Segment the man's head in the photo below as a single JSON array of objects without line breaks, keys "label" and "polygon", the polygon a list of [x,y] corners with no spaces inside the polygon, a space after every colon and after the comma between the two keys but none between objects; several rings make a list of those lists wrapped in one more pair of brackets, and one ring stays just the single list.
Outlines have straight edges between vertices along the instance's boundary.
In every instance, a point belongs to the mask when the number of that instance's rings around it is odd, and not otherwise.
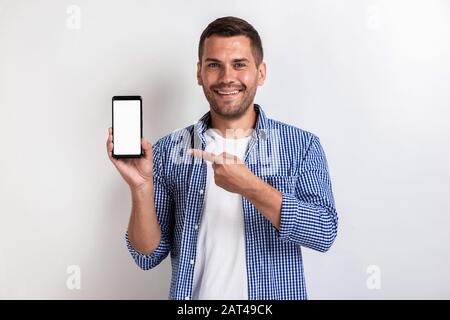
[{"label": "man's head", "polygon": [[260,37],[258,33],[250,24],[243,20],[235,17],[222,17],[209,24],[200,37],[199,48],[199,61],[197,65],[197,76],[198,84],[202,86],[206,97],[213,111],[222,116],[230,118],[236,118],[242,115],[252,105],[258,86],[263,84],[266,76],[266,67],[263,61],[263,51]]}]

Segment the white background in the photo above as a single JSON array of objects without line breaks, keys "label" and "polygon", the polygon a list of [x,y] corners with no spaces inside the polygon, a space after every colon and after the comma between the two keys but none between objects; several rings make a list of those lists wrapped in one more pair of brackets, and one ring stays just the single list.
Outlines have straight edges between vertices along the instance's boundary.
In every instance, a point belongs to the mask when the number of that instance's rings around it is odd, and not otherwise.
[{"label": "white background", "polygon": [[[318,135],[327,155],[340,222],[338,236],[332,249],[324,254],[304,249],[304,260],[309,297],[313,299],[450,298],[450,196],[450,110],[450,1],[364,1],[360,0],[268,1],[32,1],[0,0],[0,298],[78,299],[103,298],[167,298],[170,279],[170,257],[152,271],[142,271],[134,264],[125,247],[124,236],[130,212],[130,194],[127,186],[108,159],[106,152],[107,129],[111,124],[111,96],[116,95],[143,95],[144,136],[152,142],[175,129],[194,123],[209,107],[195,78],[198,38],[208,23],[220,16],[235,15],[246,19],[256,27],[262,37],[268,72],[267,83],[258,91],[256,102],[262,105],[268,116],[300,127]],[[80,266],[81,289],[70,290],[66,285],[70,265]],[[380,289],[372,289],[366,283],[375,275],[367,271],[373,264],[380,272]],[[81,9],[80,29],[74,21],[70,4]]]}]

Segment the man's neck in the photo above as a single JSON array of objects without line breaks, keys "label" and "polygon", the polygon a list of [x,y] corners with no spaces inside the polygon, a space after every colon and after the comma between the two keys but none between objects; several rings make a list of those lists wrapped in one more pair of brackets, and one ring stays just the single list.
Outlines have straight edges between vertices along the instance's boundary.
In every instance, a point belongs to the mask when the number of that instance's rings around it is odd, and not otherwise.
[{"label": "man's neck", "polygon": [[211,128],[219,130],[222,136],[228,138],[232,138],[236,139],[246,137],[251,135],[256,124],[257,119],[258,115],[254,108],[253,102],[246,112],[237,118],[230,118],[224,117],[216,113],[212,108],[210,109],[211,119]]}]

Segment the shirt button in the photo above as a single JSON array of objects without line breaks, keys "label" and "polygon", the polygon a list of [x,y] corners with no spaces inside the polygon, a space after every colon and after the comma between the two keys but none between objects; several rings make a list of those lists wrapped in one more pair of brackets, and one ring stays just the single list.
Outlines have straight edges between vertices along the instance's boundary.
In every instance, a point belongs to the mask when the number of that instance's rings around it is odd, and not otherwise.
[{"label": "shirt button", "polygon": [[195,230],[198,230],[199,227],[197,223],[194,227]]},{"label": "shirt button", "polygon": [[191,266],[192,265],[194,264],[194,260],[192,258],[190,261]]},{"label": "shirt button", "polygon": [[202,189],[200,189],[199,192],[202,196],[204,192],[204,190]]},{"label": "shirt button", "polygon": [[190,299],[188,295],[187,297],[186,295],[185,300],[189,300]]},{"label": "shirt button", "polygon": [[266,134],[265,130],[261,130],[260,135],[262,139],[262,140],[266,140],[267,135]]}]

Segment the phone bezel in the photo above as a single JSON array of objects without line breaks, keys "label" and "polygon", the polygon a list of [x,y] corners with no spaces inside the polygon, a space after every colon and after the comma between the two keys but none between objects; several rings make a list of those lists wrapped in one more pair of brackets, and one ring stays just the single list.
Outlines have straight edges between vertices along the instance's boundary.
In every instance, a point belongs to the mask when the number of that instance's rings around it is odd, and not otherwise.
[{"label": "phone bezel", "polygon": [[[139,100],[140,102],[140,136],[142,141],[143,131],[143,127],[142,106],[142,97],[140,96],[113,96],[112,99],[112,124],[113,144],[114,142],[114,101],[119,100]],[[113,148],[112,153],[112,157],[117,158],[139,158],[143,156],[143,154],[142,143],[140,149],[141,150],[140,154],[122,155],[123,154],[118,155],[114,154],[114,145]]]}]

